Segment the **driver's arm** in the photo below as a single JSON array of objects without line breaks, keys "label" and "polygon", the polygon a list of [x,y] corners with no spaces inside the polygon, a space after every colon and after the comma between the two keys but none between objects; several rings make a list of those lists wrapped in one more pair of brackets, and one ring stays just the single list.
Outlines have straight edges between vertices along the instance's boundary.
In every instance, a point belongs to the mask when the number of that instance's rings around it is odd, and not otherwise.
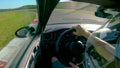
[{"label": "driver's arm", "polygon": [[80,25],[76,25],[78,26],[73,26],[73,30],[74,29],[77,31],[73,32],[74,34],[79,36],[83,36],[89,40],[89,43],[91,43],[99,54],[104,57],[107,61],[110,61],[114,59],[114,54],[115,48],[110,44],[104,41],[97,37],[91,35],[91,33],[82,26]]}]

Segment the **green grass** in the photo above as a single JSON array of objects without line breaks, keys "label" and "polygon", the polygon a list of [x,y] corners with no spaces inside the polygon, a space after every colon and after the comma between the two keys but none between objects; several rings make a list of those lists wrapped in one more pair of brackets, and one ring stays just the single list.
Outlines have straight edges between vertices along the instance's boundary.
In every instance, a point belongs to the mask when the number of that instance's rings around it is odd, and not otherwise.
[{"label": "green grass", "polygon": [[0,49],[4,47],[4,46],[8,44],[9,41],[15,37],[14,33],[15,33],[16,30],[24,26],[26,26],[30,24],[34,18],[35,16],[35,14],[30,12],[24,12],[20,11],[22,12],[18,11],[12,11],[8,12],[0,12]]}]

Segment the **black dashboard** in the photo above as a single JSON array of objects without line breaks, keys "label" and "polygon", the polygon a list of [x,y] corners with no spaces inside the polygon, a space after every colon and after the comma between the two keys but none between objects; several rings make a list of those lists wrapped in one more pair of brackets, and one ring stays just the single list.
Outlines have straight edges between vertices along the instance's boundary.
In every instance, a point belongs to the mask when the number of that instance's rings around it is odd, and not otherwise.
[{"label": "black dashboard", "polygon": [[[66,30],[71,29],[69,28],[61,28],[63,29],[59,29],[54,31],[43,33],[41,39],[44,43],[45,44],[48,44],[49,42],[49,45],[55,45],[57,40],[61,34],[62,33]],[[82,41],[85,45],[86,39],[85,38],[81,36],[77,36],[69,33],[70,34],[65,34],[65,35],[62,39],[62,40],[67,41],[73,40],[73,36],[74,38],[74,39],[78,40],[82,40]],[[71,39],[69,38],[72,37]],[[44,45],[44,46],[45,46],[46,45]]]},{"label": "black dashboard", "polygon": [[[59,29],[48,32],[43,33],[41,37],[41,48],[43,57],[49,60],[50,60],[50,58],[54,56],[58,56],[58,53],[56,53],[56,43],[61,34],[65,31],[71,28],[59,28]],[[87,40],[85,40],[87,39],[81,36],[77,36],[72,33],[68,33],[66,34],[62,37],[61,43],[60,41],[60,46],[63,47],[61,46],[65,47],[63,46],[69,47],[71,44],[71,46],[75,45],[79,45],[76,47],[75,48],[75,52],[79,52],[80,53],[81,50],[83,51],[84,50],[78,42],[78,44],[75,43],[79,40],[80,40],[83,45],[85,45]],[[63,56],[65,52],[66,54],[65,54],[64,58],[65,56],[68,57],[69,56],[70,57],[68,53],[67,54],[66,51],[68,48],[65,49],[63,48],[60,49],[63,51],[61,51]],[[67,60],[71,59],[69,58],[70,59],[65,59]],[[80,45],[80,47],[78,46]],[[76,49],[77,47],[78,49]],[[77,51],[79,50],[80,50],[80,51]],[[79,58],[81,58],[80,56]],[[78,61],[80,61],[79,59]]]},{"label": "black dashboard", "polygon": [[[43,55],[44,53],[47,57],[49,53],[49,56],[52,56],[56,55],[55,50],[56,42],[61,34],[62,33],[66,30],[70,29],[71,27],[75,25],[79,25],[81,23],[73,24],[75,23],[70,24],[72,23],[68,24],[57,24],[47,25],[45,29],[45,30],[41,36],[41,50],[43,51]],[[76,41],[80,40],[80,42],[82,42],[85,46],[87,39],[82,36],[78,36],[68,33],[67,35],[66,33],[62,39],[61,45],[62,44],[67,44],[71,42],[71,41],[75,41],[78,40]],[[86,25],[85,23],[84,25]],[[89,31],[91,31],[90,29]]]},{"label": "black dashboard", "polygon": [[[68,29],[69,28],[64,28],[66,29],[62,29],[54,31],[53,31],[46,33],[42,34],[45,36],[42,36],[42,40],[50,42],[48,41],[52,41],[55,42],[62,32]],[[68,39],[66,38],[71,36],[67,35],[66,35],[65,38]]]},{"label": "black dashboard", "polygon": [[[55,49],[56,45],[56,41],[57,41],[61,34],[62,33],[66,30],[71,29],[69,28],[59,28],[59,29],[47,32],[43,33],[41,37],[41,47],[43,48],[41,48],[43,52],[44,55],[48,57],[56,56],[56,52]],[[67,35],[66,33],[62,39],[61,45],[69,45],[71,42],[80,40],[82,43],[83,44],[85,45],[87,40],[85,40],[87,39],[81,36],[77,36],[71,33],[68,33]]]}]

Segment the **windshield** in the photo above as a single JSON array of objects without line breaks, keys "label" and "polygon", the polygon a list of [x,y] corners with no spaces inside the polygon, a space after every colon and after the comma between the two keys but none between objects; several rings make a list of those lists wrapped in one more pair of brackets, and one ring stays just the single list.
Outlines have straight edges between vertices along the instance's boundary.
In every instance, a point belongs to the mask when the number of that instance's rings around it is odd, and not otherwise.
[{"label": "windshield", "polygon": [[99,24],[97,23],[103,24],[103,22],[107,21],[107,19],[98,17],[96,17],[94,13],[95,13],[95,12],[99,6],[99,5],[92,4],[88,3],[81,2],[67,1],[65,2],[59,2],[52,14],[48,22],[48,24],[63,23],[89,23],[87,24],[91,23],[95,23]]},{"label": "windshield", "polygon": [[36,2],[35,0],[16,0],[18,1],[14,0],[6,0],[8,1],[4,0],[1,0],[0,5],[0,50],[5,46],[14,38],[15,38],[15,34],[14,36],[15,31],[22,27],[27,26],[32,23],[36,16],[37,7]]}]

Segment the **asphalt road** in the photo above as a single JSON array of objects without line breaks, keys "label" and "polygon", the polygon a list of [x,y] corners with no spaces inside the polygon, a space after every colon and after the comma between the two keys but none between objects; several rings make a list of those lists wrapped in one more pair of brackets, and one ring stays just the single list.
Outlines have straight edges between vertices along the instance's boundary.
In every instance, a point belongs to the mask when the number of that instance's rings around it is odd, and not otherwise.
[{"label": "asphalt road", "polygon": [[64,10],[60,9],[55,9],[57,10],[54,10],[48,22],[48,24],[59,23],[73,23],[77,22],[88,23],[92,23],[90,22],[95,23],[103,24],[106,20],[106,19],[101,18],[94,16],[94,14],[95,10],[91,11],[90,12],[85,10],[80,11],[76,10],[78,11],[74,10],[71,10],[67,9],[69,10],[65,10],[63,9]]}]

